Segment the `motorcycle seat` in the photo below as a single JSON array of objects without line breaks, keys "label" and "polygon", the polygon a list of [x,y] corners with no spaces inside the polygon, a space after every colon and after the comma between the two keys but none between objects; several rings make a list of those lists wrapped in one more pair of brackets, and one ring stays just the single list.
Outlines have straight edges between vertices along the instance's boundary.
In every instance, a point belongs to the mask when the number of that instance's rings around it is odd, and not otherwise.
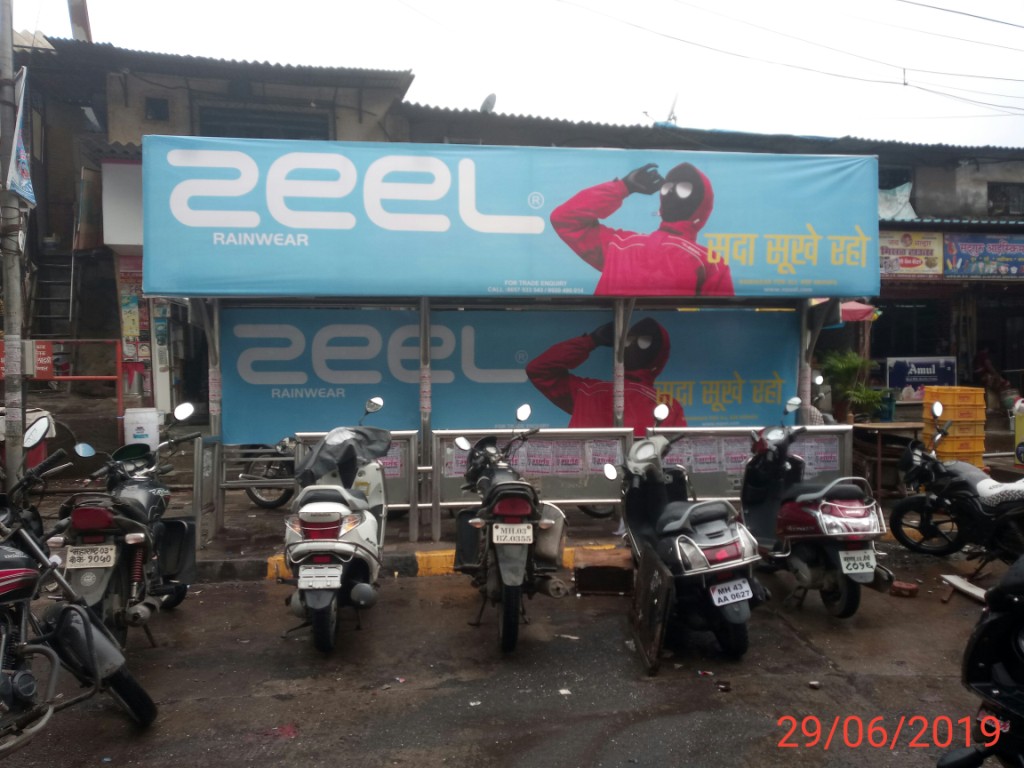
[{"label": "motorcycle seat", "polygon": [[368,510],[369,506],[368,501],[362,492],[354,489],[349,489],[339,485],[310,485],[300,491],[293,504],[295,510],[314,502],[331,502],[343,504],[353,511]]},{"label": "motorcycle seat", "polygon": [[718,520],[726,521],[736,513],[734,509],[726,500],[711,500],[692,502],[670,502],[657,520],[656,530],[657,536],[665,536],[676,535],[684,531],[693,531],[697,526]]},{"label": "motorcycle seat", "polygon": [[1024,482],[1002,483],[997,481],[986,475],[984,479],[980,480],[976,485],[980,502],[987,507],[994,507],[1009,502],[1024,501]]}]

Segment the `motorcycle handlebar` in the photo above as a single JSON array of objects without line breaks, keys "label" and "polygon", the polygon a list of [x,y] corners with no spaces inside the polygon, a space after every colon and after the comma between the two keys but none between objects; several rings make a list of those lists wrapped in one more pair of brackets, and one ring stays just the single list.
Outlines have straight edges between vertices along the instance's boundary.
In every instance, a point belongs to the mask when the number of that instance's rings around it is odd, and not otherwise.
[{"label": "motorcycle handlebar", "polygon": [[68,455],[65,449],[59,448],[53,453],[49,455],[41,462],[30,470],[28,473],[37,477],[41,476],[63,462]]},{"label": "motorcycle handlebar", "polygon": [[175,444],[192,440],[202,437],[202,432],[198,432],[189,433],[172,439],[168,442]]}]

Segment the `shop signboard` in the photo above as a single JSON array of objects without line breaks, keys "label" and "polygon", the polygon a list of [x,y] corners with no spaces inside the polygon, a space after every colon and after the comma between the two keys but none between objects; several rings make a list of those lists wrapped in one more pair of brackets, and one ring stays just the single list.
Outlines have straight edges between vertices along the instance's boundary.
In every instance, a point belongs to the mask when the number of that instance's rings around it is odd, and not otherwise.
[{"label": "shop signboard", "polygon": [[1024,236],[1016,235],[952,234],[946,234],[944,238],[945,244],[945,276],[965,279],[1007,279],[1024,278]]},{"label": "shop signboard", "polygon": [[[225,443],[274,443],[283,436],[303,431],[321,431],[358,421],[366,398],[381,395],[386,407],[367,422],[392,429],[418,429],[421,404],[429,405],[434,429],[510,428],[518,404],[531,403],[530,427],[612,427],[612,348],[603,344],[603,326],[613,321],[610,311],[436,311],[431,313],[431,376],[421,379],[418,312],[406,310],[280,308],[269,313],[263,308],[226,307],[221,312],[222,429]],[[799,358],[799,313],[735,309],[635,312],[631,320],[634,353],[627,346],[624,418],[627,427],[634,413],[650,414],[658,400],[679,406],[688,426],[744,426],[780,422],[786,400],[797,392],[796,362]]]},{"label": "shop signboard", "polygon": [[[886,359],[887,377],[887,386],[903,393],[909,387],[916,393],[922,393],[925,386],[957,386],[956,356],[947,357],[911,357],[899,358],[891,357]],[[917,399],[914,397],[900,397],[907,400]]]},{"label": "shop signboard", "polygon": [[[487,298],[696,296],[769,298],[878,295],[877,158],[869,156],[748,154],[654,150],[258,140],[200,137],[145,136],[143,141],[144,263],[143,287],[146,295],[207,296],[483,297]],[[652,163],[658,173],[632,173]]]},{"label": "shop signboard", "polygon": [[937,279],[943,276],[943,237],[941,233],[932,232],[884,231],[879,233],[881,274],[885,279]]},{"label": "shop signboard", "polygon": [[[30,379],[41,380],[49,380],[54,378],[53,342],[33,340],[24,344],[32,344],[32,357],[30,362],[24,355],[22,359],[32,367],[25,367],[24,372]],[[4,341],[0,340],[0,379],[5,378],[6,370],[5,363],[6,359]]]}]

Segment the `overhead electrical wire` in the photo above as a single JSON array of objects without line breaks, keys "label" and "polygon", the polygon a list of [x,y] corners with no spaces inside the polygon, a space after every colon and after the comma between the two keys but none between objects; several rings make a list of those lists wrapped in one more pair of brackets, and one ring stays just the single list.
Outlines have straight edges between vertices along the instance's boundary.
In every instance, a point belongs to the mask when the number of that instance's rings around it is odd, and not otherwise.
[{"label": "overhead electrical wire", "polygon": [[[921,92],[999,111],[1009,115],[1024,114],[1024,109],[1011,105],[995,104],[952,94],[935,88],[925,88],[906,78],[908,72],[954,77],[993,80],[1009,82],[1024,82],[1024,79],[996,76],[967,74],[906,67],[879,60],[805,39],[720,13],[700,6],[690,6],[731,20],[810,45],[899,70],[902,76],[897,80],[862,76],[825,70],[819,67],[810,67],[794,63],[745,54],[684,38],[662,31],[588,7],[572,0],[556,0],[566,5],[601,16],[628,27],[676,42],[733,57],[845,80],[882,85],[893,85],[912,88]],[[992,95],[965,89],[953,89],[983,95]],[[925,5],[907,0],[896,0],[916,5]],[[691,5],[680,0],[673,0],[682,5]],[[985,17],[976,17],[988,21],[999,22]],[[950,10],[927,5],[937,10]]]}]

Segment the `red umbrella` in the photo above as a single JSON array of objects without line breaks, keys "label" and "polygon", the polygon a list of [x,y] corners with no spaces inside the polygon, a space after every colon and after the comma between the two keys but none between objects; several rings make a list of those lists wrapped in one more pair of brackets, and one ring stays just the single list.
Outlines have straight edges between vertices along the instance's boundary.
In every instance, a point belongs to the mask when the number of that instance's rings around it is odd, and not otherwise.
[{"label": "red umbrella", "polygon": [[844,322],[869,321],[874,320],[877,309],[874,306],[860,302],[854,301],[847,301],[841,303],[841,320]]}]

